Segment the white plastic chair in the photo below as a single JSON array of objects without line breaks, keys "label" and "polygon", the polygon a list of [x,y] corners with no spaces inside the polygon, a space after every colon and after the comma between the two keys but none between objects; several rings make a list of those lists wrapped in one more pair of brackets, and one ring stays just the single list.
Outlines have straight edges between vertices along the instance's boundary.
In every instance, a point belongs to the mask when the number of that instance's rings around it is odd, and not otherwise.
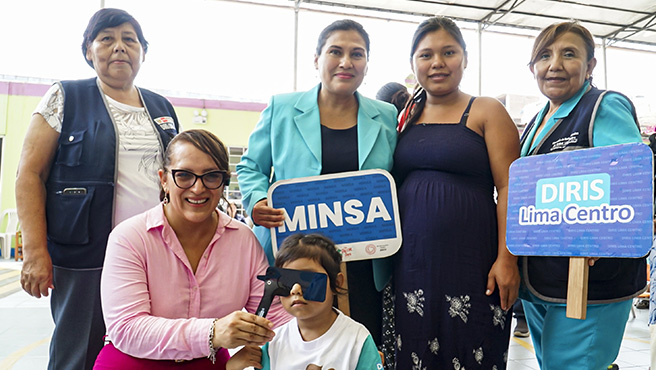
[{"label": "white plastic chair", "polygon": [[15,237],[19,222],[16,209],[8,209],[3,212],[2,217],[0,221],[0,225],[4,224],[6,219],[7,224],[5,232],[0,233],[0,250],[2,258],[9,259],[11,254],[11,245],[12,241]]}]

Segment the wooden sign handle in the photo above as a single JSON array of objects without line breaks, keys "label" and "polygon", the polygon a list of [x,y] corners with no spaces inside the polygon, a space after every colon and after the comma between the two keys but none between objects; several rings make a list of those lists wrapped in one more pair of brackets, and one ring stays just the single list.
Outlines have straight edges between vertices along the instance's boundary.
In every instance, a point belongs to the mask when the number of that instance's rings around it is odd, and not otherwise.
[{"label": "wooden sign handle", "polygon": [[569,318],[584,320],[586,318],[587,306],[588,288],[589,266],[587,257],[570,257],[569,266],[567,297],[566,316]]},{"label": "wooden sign handle", "polygon": [[[338,295],[338,306],[339,310],[346,315],[350,317],[350,313],[349,294],[347,289],[346,293]],[[348,288],[348,278],[347,273],[346,262],[341,262],[340,266],[340,270],[344,277],[343,286],[344,288]]]}]

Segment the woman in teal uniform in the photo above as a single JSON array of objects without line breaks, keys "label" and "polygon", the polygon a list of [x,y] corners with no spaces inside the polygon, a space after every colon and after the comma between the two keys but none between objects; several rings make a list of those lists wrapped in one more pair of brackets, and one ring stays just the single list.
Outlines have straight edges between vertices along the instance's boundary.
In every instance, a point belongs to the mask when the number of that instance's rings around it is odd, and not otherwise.
[{"label": "woman in teal uniform", "polygon": [[[523,257],[520,261],[522,272],[522,288],[519,295],[524,299],[524,307],[537,358],[542,370],[581,369],[599,370],[607,368],[615,359],[619,351],[632,299],[645,289],[646,275],[645,260],[620,258],[588,259],[590,264],[587,316],[585,320],[566,318],[567,275],[569,258],[565,257]],[[546,27],[536,38],[529,65],[541,91],[549,100],[548,104],[536,115],[526,128],[521,139],[521,156],[535,155],[641,141],[634,105],[626,96],[616,92],[599,90],[592,85],[592,73],[596,64],[593,38],[589,31],[576,22],[563,22]]]}]

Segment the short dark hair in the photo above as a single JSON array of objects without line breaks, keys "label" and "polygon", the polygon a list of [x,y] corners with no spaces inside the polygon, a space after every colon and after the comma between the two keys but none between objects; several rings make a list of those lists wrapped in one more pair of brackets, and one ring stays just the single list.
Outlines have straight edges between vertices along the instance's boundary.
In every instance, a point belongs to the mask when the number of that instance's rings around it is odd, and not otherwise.
[{"label": "short dark hair", "polygon": [[[229,164],[229,158],[227,150],[225,146],[219,138],[209,131],[201,129],[194,129],[181,132],[174,137],[168,145],[165,152],[162,167],[163,172],[167,172],[171,163],[171,157],[173,148],[180,143],[189,143],[205,154],[209,155],[217,166],[219,170],[226,171],[228,178],[231,174]],[[160,195],[160,200],[164,199],[164,192],[162,188]],[[225,199],[225,190],[224,197]]]},{"label": "short dark hair", "polygon": [[143,48],[145,54],[148,49],[148,43],[144,36],[140,25],[134,17],[122,9],[110,8],[103,8],[96,12],[89,21],[88,25],[83,34],[82,51],[86,61],[93,68],[93,62],[87,59],[86,56],[88,48],[98,34],[104,29],[118,26],[127,22],[131,24],[135,30],[138,39]]},{"label": "short dark hair", "polygon": [[342,294],[347,290],[343,287],[337,287],[336,279],[340,271],[340,265],[342,258],[334,243],[328,238],[320,234],[306,234],[299,233],[290,236],[285,239],[281,245],[276,257],[275,262],[275,267],[282,267],[288,262],[303,258],[307,258],[315,261],[321,265],[326,271],[329,279],[330,288],[334,294]]},{"label": "short dark hair", "polygon": [[393,104],[397,108],[397,112],[400,113],[403,109],[405,105],[410,97],[410,94],[405,86],[399,83],[395,82],[389,82],[381,87],[378,91],[376,95],[376,99],[387,102]]},{"label": "short dark hair", "polygon": [[322,30],[319,36],[316,51],[317,56],[321,55],[321,52],[327,40],[334,32],[339,31],[348,31],[353,30],[358,32],[361,36],[365,42],[365,46],[367,54],[367,58],[368,60],[370,49],[370,41],[368,33],[366,32],[361,24],[355,21],[348,19],[342,19],[344,20],[339,20],[332,23]]},{"label": "short dark hair", "polygon": [[584,27],[576,21],[555,23],[542,30],[535,40],[532,51],[531,58],[529,65],[534,65],[537,61],[541,52],[555,41],[559,37],[567,32],[571,32],[581,37],[585,45],[587,56],[587,61],[593,60],[594,56],[595,44],[594,39],[590,32]]},{"label": "short dark hair", "polygon": [[[655,156],[656,154],[656,133],[653,133],[648,136],[649,144],[650,147]],[[656,193],[656,190],[655,191]]]}]

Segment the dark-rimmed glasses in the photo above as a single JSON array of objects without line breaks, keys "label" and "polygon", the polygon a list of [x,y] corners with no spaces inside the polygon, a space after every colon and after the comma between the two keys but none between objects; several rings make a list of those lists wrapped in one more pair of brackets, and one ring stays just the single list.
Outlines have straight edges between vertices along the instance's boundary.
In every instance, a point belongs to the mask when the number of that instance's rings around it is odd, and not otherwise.
[{"label": "dark-rimmed glasses", "polygon": [[227,172],[219,170],[211,171],[201,175],[198,175],[189,171],[179,169],[170,170],[176,186],[182,189],[188,189],[194,186],[198,179],[200,178],[205,187],[212,190],[217,189],[226,183],[229,179]]}]

